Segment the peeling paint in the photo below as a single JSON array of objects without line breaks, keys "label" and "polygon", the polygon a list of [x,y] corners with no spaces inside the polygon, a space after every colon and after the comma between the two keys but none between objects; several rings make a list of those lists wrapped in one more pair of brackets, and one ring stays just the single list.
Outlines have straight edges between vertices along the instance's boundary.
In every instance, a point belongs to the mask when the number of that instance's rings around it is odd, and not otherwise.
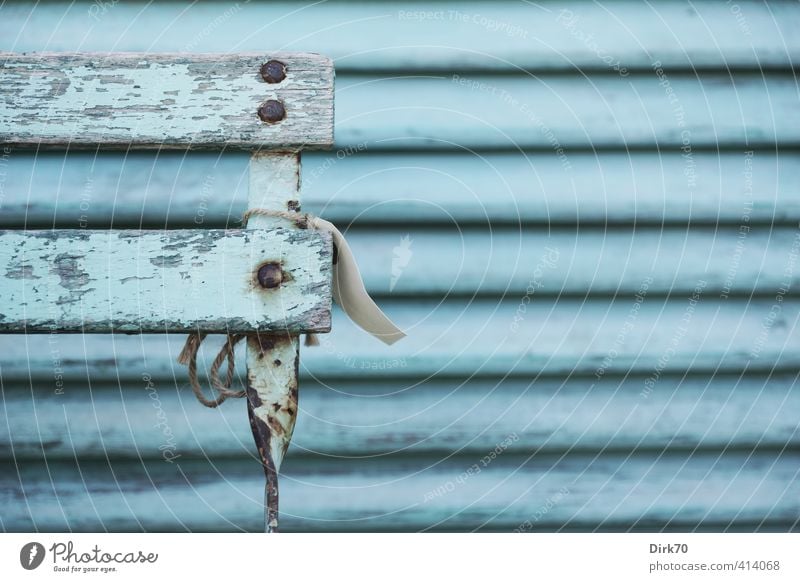
[{"label": "peeling paint", "polygon": [[39,277],[34,274],[32,265],[27,264],[13,263],[8,266],[6,270],[6,277],[12,279],[38,279]]},{"label": "peeling paint", "polygon": [[[44,146],[68,143],[71,148],[96,146],[133,148],[172,147],[183,149],[224,148],[250,149],[327,148],[333,143],[333,67],[330,60],[318,55],[300,53],[275,55],[155,55],[113,54],[101,59],[85,54],[53,55],[27,55],[2,53],[4,63],[0,70],[5,106],[0,111],[0,139],[11,145]],[[293,67],[294,74],[268,90],[258,75],[259,67],[269,58],[278,58]],[[254,114],[259,102],[271,98],[284,102],[291,114],[280,123],[269,126],[260,122]],[[161,100],[153,96],[154,90],[174,98]],[[58,111],[58,117],[40,115],[41,110]]]},{"label": "peeling paint", "polygon": [[[0,264],[6,265],[3,299],[5,319],[0,324],[0,331],[7,333],[48,332],[54,327],[63,331],[102,332],[116,331],[151,332],[198,330],[210,332],[305,331],[323,332],[330,329],[331,240],[316,232],[275,228],[246,231],[211,230],[197,231],[92,231],[88,230],[0,231]],[[274,257],[291,270],[293,276],[268,293],[252,288],[253,274],[263,256]],[[306,295],[311,288],[318,296]],[[53,303],[60,307],[54,314]]]},{"label": "peeling paint", "polygon": [[171,255],[160,255],[149,259],[150,263],[160,268],[177,267],[181,265],[183,261],[183,256],[180,254],[175,254]]},{"label": "peeling paint", "polygon": [[63,253],[56,256],[53,265],[52,272],[56,273],[59,277],[61,286],[70,290],[76,290],[86,285],[92,280],[90,276],[80,265],[80,261],[84,257],[81,255],[75,255]]}]

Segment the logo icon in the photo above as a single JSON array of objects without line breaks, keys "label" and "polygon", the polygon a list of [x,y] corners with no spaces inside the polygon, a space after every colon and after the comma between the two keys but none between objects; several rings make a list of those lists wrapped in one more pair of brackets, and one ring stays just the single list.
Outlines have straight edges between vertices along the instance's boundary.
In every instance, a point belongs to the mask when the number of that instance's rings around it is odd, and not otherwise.
[{"label": "logo icon", "polygon": [[37,542],[29,542],[23,546],[20,552],[20,562],[23,568],[27,570],[33,570],[40,566],[45,557],[45,549],[43,545]]},{"label": "logo icon", "polygon": [[408,265],[413,255],[411,248],[412,242],[410,235],[407,234],[401,238],[400,243],[393,248],[393,256],[391,268],[390,293],[393,291],[404,270]]}]

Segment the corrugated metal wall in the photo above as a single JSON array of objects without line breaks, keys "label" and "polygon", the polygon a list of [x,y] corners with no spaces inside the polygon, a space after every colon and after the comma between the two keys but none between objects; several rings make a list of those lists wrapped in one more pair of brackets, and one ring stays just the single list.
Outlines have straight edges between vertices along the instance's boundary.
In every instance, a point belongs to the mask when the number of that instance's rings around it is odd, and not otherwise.
[{"label": "corrugated metal wall", "polygon": [[[140,2],[10,3],[0,8],[0,49],[18,51],[319,51],[337,59],[337,151],[304,156],[304,207],[346,227],[370,290],[410,335],[394,348],[383,348],[336,313],[333,333],[303,355],[301,411],[282,483],[284,530],[792,530],[800,518],[798,282],[800,101],[793,64],[800,55],[800,6],[795,2],[550,2],[356,3],[151,3]],[[240,401],[209,411],[196,403],[175,360],[183,337],[52,336],[0,337],[4,422],[0,423],[0,524],[4,530],[258,530],[261,519],[262,477]],[[215,227],[234,223],[244,208],[247,157],[237,154],[64,154],[5,151],[0,160],[0,222],[7,227]]]}]

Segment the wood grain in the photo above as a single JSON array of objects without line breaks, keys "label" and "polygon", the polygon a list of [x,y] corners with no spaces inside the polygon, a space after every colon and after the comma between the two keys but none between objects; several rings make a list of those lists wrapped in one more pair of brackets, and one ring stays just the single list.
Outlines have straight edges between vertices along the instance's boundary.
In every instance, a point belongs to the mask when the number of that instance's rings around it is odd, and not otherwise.
[{"label": "wood grain", "polygon": [[351,229],[348,238],[370,292],[376,296],[398,298],[427,296],[447,298],[455,296],[480,297],[524,295],[532,282],[537,296],[634,295],[644,284],[650,294],[690,294],[700,279],[705,282],[704,293],[718,296],[753,295],[773,296],[782,283],[788,283],[794,295],[800,282],[800,272],[783,272],[800,250],[800,231],[797,227],[777,228],[771,225],[750,226],[746,223],[743,230],[736,226],[656,228],[577,228],[572,227],[534,228],[467,228],[457,225],[439,226],[435,230],[408,225],[369,229]]},{"label": "wood grain", "polygon": [[[0,142],[13,146],[38,147],[96,147],[124,149],[292,149],[328,147],[333,143],[333,70],[331,62],[323,56],[302,53],[193,55],[128,53],[24,54],[2,53],[0,57],[0,82],[3,106],[0,110]],[[272,58],[287,64],[287,78],[280,83],[268,85],[259,74],[260,66]],[[286,111],[286,118],[276,123],[265,123],[258,118],[258,107],[268,100],[282,101]]]},{"label": "wood grain", "polygon": [[[501,301],[492,299],[414,300],[381,303],[388,315],[410,334],[402,343],[388,349],[349,322],[340,311],[334,310],[332,332],[321,336],[319,348],[305,350],[300,372],[302,378],[317,377],[329,381],[342,377],[379,383],[391,378],[425,379],[437,374],[446,377],[529,378],[635,374],[644,380],[656,374],[657,386],[665,375],[687,374],[793,373],[800,369],[800,343],[797,332],[800,321],[800,306],[795,299],[785,298],[777,315],[772,316],[775,300],[702,297],[692,305],[689,298],[648,296],[641,303],[634,298],[539,298],[519,312],[522,296]],[[67,335],[0,337],[0,373],[6,382],[41,382],[46,386],[54,386],[55,367],[63,382],[85,382],[90,370],[92,380],[114,383],[139,382],[144,371],[157,380],[172,383],[186,371],[174,362],[185,337],[172,335],[141,337],[85,335],[79,340]],[[213,358],[216,338],[210,338],[203,358]],[[523,317],[513,328],[514,317]]]},{"label": "wood grain", "polygon": [[[6,268],[2,279],[3,301],[0,330],[6,333],[88,332],[93,333],[125,332],[130,333],[181,331],[230,332],[328,330],[330,323],[331,240],[319,233],[274,229],[251,232],[231,230],[137,231],[5,231],[0,234],[0,261]],[[281,265],[286,283],[275,289],[262,289],[256,277],[259,266],[270,261]]]},{"label": "wood grain", "polygon": [[83,0],[43,7],[32,2],[6,3],[0,19],[0,48],[21,51],[40,50],[45,41],[50,50],[73,52],[83,50],[192,51],[259,51],[267,47],[288,47],[314,51],[334,57],[338,71],[382,71],[403,73],[434,70],[551,71],[606,71],[617,75],[615,68],[646,69],[656,58],[671,69],[747,68],[760,70],[789,65],[800,58],[800,43],[795,32],[800,22],[795,2],[738,0],[735,4],[702,2],[689,4],[676,0],[644,3],[628,0],[601,5],[573,0],[539,4],[506,1],[487,4],[436,1],[424,4],[406,1],[358,3],[340,0],[301,6],[294,2],[203,2],[189,6],[128,0],[111,5]]},{"label": "wood grain", "polygon": [[[467,456],[361,460],[334,459],[317,463],[289,458],[285,464],[283,511],[285,530],[354,531],[484,530],[495,531],[593,530],[688,531],[697,528],[715,531],[731,529],[795,531],[800,508],[799,454],[795,453],[687,453],[672,455],[538,455],[531,458],[515,454],[513,444],[485,466],[481,460],[490,451]],[[112,471],[106,463],[33,463],[0,465],[0,488],[10,499],[26,501],[4,505],[3,529],[14,531],[259,531],[263,480],[248,461],[187,461],[179,458],[171,464],[164,461],[117,463]]]},{"label": "wood grain", "polygon": [[[745,214],[750,222],[761,224],[796,224],[800,219],[800,160],[794,153],[754,152],[743,151],[699,152],[693,156],[696,173],[693,189],[687,188],[686,159],[673,152],[603,152],[570,154],[571,171],[566,173],[556,158],[546,152],[486,153],[371,153],[368,149],[348,156],[334,152],[304,153],[301,187],[304,209],[347,227],[420,224],[431,225],[620,225],[636,223],[638,227],[680,224],[741,224]],[[202,152],[131,153],[125,157],[113,154],[13,152],[3,163],[5,177],[0,225],[38,227],[154,227],[222,228],[239,218],[246,208],[248,155],[234,152],[224,156]]]},{"label": "wood grain", "polygon": [[571,167],[570,150],[661,148],[674,153],[687,146],[684,171],[692,172],[691,155],[699,149],[731,146],[775,150],[775,144],[794,147],[800,144],[800,111],[796,106],[796,83],[792,74],[667,74],[666,81],[654,71],[647,71],[622,79],[606,75],[566,75],[562,76],[455,74],[379,77],[368,83],[358,76],[337,78],[337,144],[344,147],[365,147],[370,150],[399,150],[423,148],[431,150],[470,149],[500,149],[509,151],[530,148],[548,152],[568,176]]},{"label": "wood grain", "polygon": [[[549,530],[794,531],[798,530],[798,300],[792,244],[800,214],[796,64],[800,55],[800,5],[792,1],[716,3],[634,2],[356,3],[340,0],[301,6],[295,2],[103,3],[82,0],[72,3],[7,2],[0,9],[0,50],[181,52],[319,51],[337,65],[337,151],[303,154],[303,207],[347,228],[371,289],[382,293],[381,306],[412,334],[386,351],[334,311],[334,331],[300,361],[303,390],[293,444],[282,467],[282,526],[285,531]],[[175,360],[185,335],[36,335],[0,336],[0,528],[13,531],[256,531],[261,529],[263,479],[239,400],[213,411],[198,407]],[[192,152],[70,153],[0,147],[0,223],[15,228],[223,228],[236,225],[248,202],[248,152]],[[525,295],[545,242],[558,241],[561,259],[527,303]],[[409,234],[414,253],[391,290],[393,250]],[[639,308],[633,297],[652,263],[654,280]],[[212,335],[204,344],[202,362],[209,363],[222,339]],[[486,466],[480,462],[513,433],[512,444]],[[736,229],[754,223],[738,259]],[[705,280],[700,300],[690,305],[692,288]],[[721,287],[733,271],[731,294],[722,298]],[[245,350],[240,350],[238,368],[244,384]],[[687,129],[692,155],[680,150]],[[668,87],[686,115],[679,120]]]},{"label": "wood grain", "polygon": [[[590,453],[664,451],[800,450],[800,426],[796,412],[800,407],[800,387],[795,374],[755,375],[665,377],[646,400],[641,394],[644,382],[642,377],[490,380],[436,379],[420,382],[386,379],[378,385],[351,380],[325,381],[306,379],[298,411],[296,399],[289,404],[297,415],[297,425],[288,457],[357,459],[389,456],[397,460],[416,455],[483,455],[512,433],[517,436],[513,448],[520,453]],[[184,459],[207,458],[218,460],[253,457],[252,436],[244,420],[246,403],[231,400],[217,410],[206,410],[196,404],[180,378],[177,382],[165,380],[133,383],[121,387],[106,383],[72,384],[59,396],[43,381],[29,386],[6,382],[4,396],[4,421],[0,423],[0,458],[19,462],[35,460],[121,460],[159,459],[167,449]]]}]

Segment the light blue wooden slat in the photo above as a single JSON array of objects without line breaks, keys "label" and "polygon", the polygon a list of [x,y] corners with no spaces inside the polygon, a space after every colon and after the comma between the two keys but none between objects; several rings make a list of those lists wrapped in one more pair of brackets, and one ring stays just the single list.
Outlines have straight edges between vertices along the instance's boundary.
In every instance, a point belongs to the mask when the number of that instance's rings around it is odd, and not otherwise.
[{"label": "light blue wooden slat", "polygon": [[[482,454],[513,433],[517,453],[655,450],[723,450],[800,448],[800,390],[793,375],[667,378],[644,399],[642,377],[596,379],[476,381],[436,380],[421,384],[388,378],[379,385],[337,382],[331,387],[312,382],[302,383],[297,427],[288,456],[328,455],[360,458],[385,455],[442,454]],[[190,393],[169,383],[143,380],[118,387],[73,385],[60,396],[47,387],[14,389],[6,382],[0,417],[0,457],[20,461],[31,459],[122,459],[192,457],[221,459],[254,456],[244,402],[234,400],[214,411],[201,407]]]},{"label": "light blue wooden slat", "polygon": [[[348,231],[348,238],[369,293],[385,298],[523,295],[533,279],[537,296],[604,294],[634,295],[645,283],[649,294],[691,293],[701,278],[705,283],[705,294],[771,296],[783,284],[795,295],[800,273],[783,271],[800,249],[800,232],[795,228],[774,228],[765,224],[743,231],[738,227],[657,229],[653,228],[596,229],[552,228],[549,233],[530,227],[523,232],[514,229],[441,227],[434,231],[408,227],[402,228]],[[84,311],[92,299],[108,317],[93,316],[84,328],[82,312],[74,305],[55,310],[38,297],[65,295],[59,277],[46,281],[32,278],[49,272],[54,255],[40,260],[26,259],[25,267],[32,273],[29,280],[19,278],[24,254],[29,257],[39,239],[9,232],[1,238],[28,242],[24,252],[10,254],[6,290],[8,299],[20,303],[28,293],[25,312],[6,306],[0,313],[7,315],[0,328],[12,332],[21,331],[23,319],[29,331],[49,331],[53,318],[59,319],[62,331],[164,330],[179,331],[198,324],[214,333],[224,332],[223,315],[230,319],[230,329],[253,329],[257,326],[238,309],[235,292],[209,291],[221,297],[229,296],[225,312],[201,314],[187,302],[185,318],[178,320],[174,294],[164,293],[159,285],[169,285],[170,277],[186,271],[156,271],[155,280],[146,270],[149,258],[162,256],[159,239],[192,232],[192,242],[205,230],[149,231],[141,249],[132,246],[130,236],[116,246],[133,253],[128,261],[111,269],[106,263],[93,261],[93,252],[78,261],[94,281],[109,280],[109,289],[84,284]],[[310,263],[324,242],[310,235],[305,243],[316,247],[308,252],[292,247],[280,252],[270,238],[246,246],[252,262],[241,265],[229,263],[229,276],[246,282],[262,261],[282,256],[288,268],[296,270],[297,278],[320,265]],[[267,315],[260,316],[259,325],[285,325],[283,313],[298,311],[288,307],[290,300],[301,306],[310,300],[290,295],[306,286],[287,284],[280,295],[283,311],[268,308],[273,296],[253,294],[246,305],[248,314],[264,302]],[[133,275],[152,280],[150,288],[140,283],[139,294],[152,293],[151,305],[127,313],[116,298],[127,295]],[[108,245],[104,231],[92,231],[95,245]],[[307,314],[301,323],[298,316],[290,322],[300,328],[315,319]],[[183,293],[179,277],[170,288],[179,296]],[[190,281],[204,280],[198,264]],[[77,253],[82,242],[62,247]],[[138,250],[142,255],[140,272],[135,270]],[[302,313],[316,314],[309,303]],[[231,231],[213,231],[215,237]],[[210,261],[211,268],[222,263]],[[324,329],[325,317],[318,326]]]},{"label": "light blue wooden slat", "polygon": [[[797,146],[800,142],[800,110],[795,106],[799,93],[793,76],[750,74],[669,75],[660,78],[655,72],[622,79],[606,76],[483,76],[475,74],[398,77],[371,80],[355,77],[337,79],[336,142],[343,146],[360,146],[370,149],[424,148],[439,149],[466,148],[539,148],[549,152],[569,171],[569,148],[637,148],[658,146],[676,151],[685,146],[687,155],[701,147],[752,147]],[[691,158],[687,157],[687,172],[692,173]]]},{"label": "light blue wooden slat", "polygon": [[[286,228],[266,228],[253,231],[196,229],[172,230],[0,230],[0,262],[6,266],[0,282],[4,302],[0,309],[0,333],[50,333],[54,332],[121,333],[205,332],[209,333],[304,332],[329,331],[332,246],[328,233],[308,231],[295,232]],[[278,266],[279,283],[270,290],[259,285],[260,267],[268,263]]]},{"label": "light blue wooden slat", "polygon": [[281,48],[318,52],[335,57],[338,70],[389,70],[400,71],[479,68],[495,70],[541,69],[556,70],[591,69],[626,73],[622,68],[648,67],[656,58],[671,67],[783,67],[800,56],[800,42],[794,33],[800,23],[796,2],[780,2],[692,3],[672,1],[644,4],[632,0],[603,5],[574,1],[534,4],[523,2],[466,3],[366,2],[332,1],[310,5],[293,2],[204,2],[186,6],[171,3],[123,2],[94,3],[86,0],[72,3],[5,3],[0,20],[0,48],[19,51],[48,50],[247,51]]},{"label": "light blue wooden slat", "polygon": [[568,76],[452,74],[363,76],[339,75],[336,82],[336,143],[347,150],[426,149],[500,148],[514,151],[520,148],[536,148],[550,153],[568,176],[571,168],[569,148],[639,148],[659,146],[678,153],[685,146],[687,181],[697,173],[692,157],[698,148],[725,147],[774,149],[774,143],[787,147],[800,145],[800,114],[795,106],[798,96],[796,82],[790,74],[722,73],[671,73],[662,78],[655,72],[644,72],[622,79],[606,75]]},{"label": "light blue wooden slat", "polygon": [[[437,301],[432,299],[381,303],[387,313],[409,336],[401,342],[388,348],[349,322],[341,312],[334,312],[331,334],[320,335],[321,346],[302,350],[301,377],[379,379],[406,377],[450,376],[533,377],[540,375],[605,375],[633,373],[652,379],[656,391],[664,375],[690,372],[725,373],[800,370],[800,343],[797,332],[799,309],[797,300],[786,298],[776,308],[774,299],[724,299],[700,294],[699,299],[646,295],[642,300],[632,297],[577,299],[534,299],[528,304],[522,295],[499,301],[493,299]],[[21,338],[0,337],[0,372],[5,382],[34,380],[55,389],[56,377],[84,383],[89,373],[94,382],[141,381],[143,373],[171,384],[185,377],[185,369],[174,362],[186,336],[173,335],[144,337],[106,336],[28,336]],[[204,361],[208,363],[220,345],[219,337],[209,341]]]},{"label": "light blue wooden slat", "polygon": [[[565,529],[692,528],[705,525],[719,530],[739,524],[755,529],[774,527],[785,531],[796,527],[800,508],[800,483],[797,476],[797,453],[768,454],[620,455],[560,457],[543,455],[530,460],[512,454],[510,448],[483,467],[481,455],[359,461],[336,459],[321,463],[288,457],[281,492],[283,526],[292,530],[348,531],[446,529]],[[0,474],[0,489],[4,499],[3,527],[8,531],[95,531],[105,529],[113,531],[222,531],[255,530],[259,527],[263,481],[257,461],[188,462],[179,459],[173,463],[115,463],[112,472],[105,464],[81,463],[80,474],[72,464],[23,464],[16,469],[7,464]]]},{"label": "light blue wooden slat", "polygon": [[[330,60],[318,54],[292,53],[152,54],[111,51],[107,53],[0,53],[0,85],[3,106],[0,110],[0,143],[29,148],[107,148],[127,151],[131,149],[228,149],[293,151],[305,148],[327,148],[333,143],[333,66]],[[272,60],[281,62],[286,71],[284,81],[268,84],[259,72],[263,65]],[[269,100],[281,103],[285,114],[267,123],[260,119],[260,107]]]},{"label": "light blue wooden slat", "polygon": [[513,295],[524,294],[531,284],[537,295],[634,294],[646,280],[649,293],[691,293],[699,279],[705,281],[705,294],[725,295],[754,293],[773,296],[777,288],[786,283],[795,288],[800,279],[800,273],[783,271],[800,249],[800,231],[796,228],[778,229],[766,225],[743,231],[738,227],[660,229],[656,228],[594,229],[554,228],[544,233],[532,226],[521,232],[510,229],[485,228],[468,230],[456,226],[425,230],[402,227],[374,232],[352,231],[348,237],[370,292],[386,296]]},{"label": "light blue wooden slat", "polygon": [[[633,221],[655,223],[719,222],[740,224],[745,216],[753,222],[796,222],[800,219],[800,159],[795,153],[743,152],[697,153],[693,158],[696,171],[691,189],[684,173],[688,162],[678,153],[570,153],[571,170],[566,171],[550,153],[404,153],[381,154],[340,150],[328,153],[312,152],[303,154],[302,196],[304,208],[342,225],[432,223],[623,223]],[[247,155],[190,153],[72,154],[28,154],[16,152],[2,161],[4,175],[1,226],[15,225],[101,228],[112,223],[118,226],[184,226],[213,228],[235,223],[247,205]]]}]

